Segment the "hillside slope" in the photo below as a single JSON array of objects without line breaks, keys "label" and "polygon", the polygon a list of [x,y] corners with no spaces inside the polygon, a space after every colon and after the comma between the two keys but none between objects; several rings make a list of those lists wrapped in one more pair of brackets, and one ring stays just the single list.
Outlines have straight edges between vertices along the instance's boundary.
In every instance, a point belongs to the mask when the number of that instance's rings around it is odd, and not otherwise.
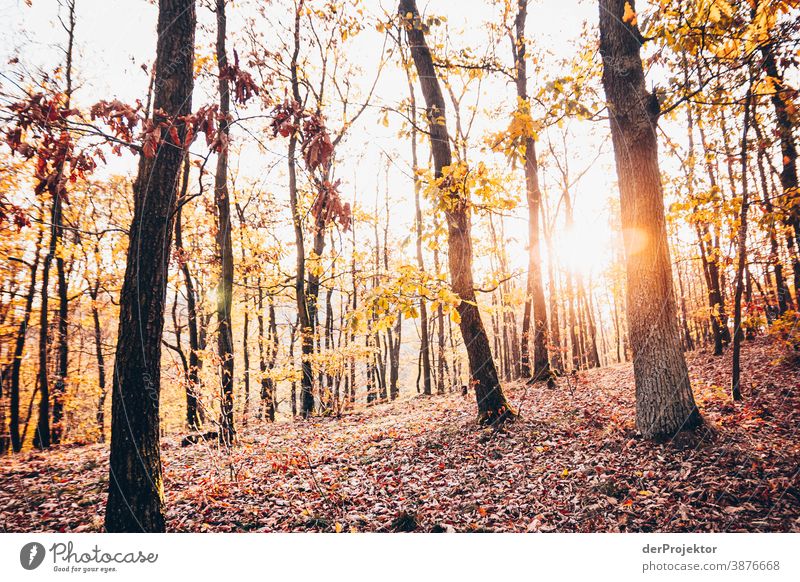
[{"label": "hillside slope", "polygon": [[[800,531],[800,438],[800,371],[777,361],[779,353],[762,338],[744,345],[744,403],[735,405],[726,396],[730,357],[713,358],[703,352],[689,355],[690,371],[706,426],[695,434],[685,434],[664,445],[644,442],[635,433],[633,423],[633,378],[630,364],[582,373],[552,389],[541,386],[510,385],[510,394],[522,413],[520,419],[498,431],[476,427],[473,397],[454,394],[375,406],[337,419],[325,418],[249,428],[241,432],[242,443],[229,454],[205,443],[182,449],[173,439],[163,445],[169,531]],[[107,446],[92,445],[26,454],[0,461],[0,531],[100,531],[107,480]]]}]

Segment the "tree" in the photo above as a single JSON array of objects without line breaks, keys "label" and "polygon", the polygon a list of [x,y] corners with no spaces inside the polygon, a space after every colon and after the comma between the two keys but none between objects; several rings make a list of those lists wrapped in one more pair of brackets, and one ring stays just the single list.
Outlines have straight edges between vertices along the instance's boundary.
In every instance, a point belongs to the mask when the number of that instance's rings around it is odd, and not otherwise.
[{"label": "tree", "polygon": [[644,40],[637,27],[633,3],[625,0],[599,0],[600,50],[603,61],[603,85],[606,97],[620,193],[620,201],[626,260],[628,320],[636,386],[636,420],[639,431],[647,438],[665,438],[700,424],[701,418],[694,401],[679,334],[665,221],[656,129],[659,113],[659,103],[656,95],[647,91],[640,51]]},{"label": "tree", "polygon": [[752,82],[748,89],[745,99],[743,129],[740,158],[742,170],[741,178],[742,184],[742,194],[738,240],[738,260],[736,274],[734,305],[734,330],[732,362],[731,393],[733,400],[742,400],[740,381],[740,358],[741,342],[743,337],[742,324],[742,297],[746,267],[747,251],[747,240],[749,197],[747,175],[748,145],[748,134],[751,116]]},{"label": "tree", "polygon": [[[530,375],[533,380],[552,382],[552,373],[550,367],[548,352],[548,323],[542,275],[539,224],[542,200],[542,195],[539,183],[539,173],[534,135],[525,136],[524,149],[524,164],[526,191],[528,206],[529,254],[527,286],[527,293],[522,332],[522,357],[523,375]],[[515,69],[515,80],[518,101],[523,110],[519,114],[530,116],[530,104],[528,100],[525,27],[527,15],[528,0],[518,0],[518,10],[515,21],[515,34],[512,38]],[[533,366],[531,370],[529,360],[529,346],[531,342],[531,316],[533,320]]]},{"label": "tree", "polygon": [[399,12],[404,25],[408,44],[418,75],[424,98],[436,178],[442,186],[441,199],[447,221],[449,252],[448,256],[452,288],[460,300],[457,309],[459,324],[469,359],[470,375],[477,402],[480,422],[493,423],[514,417],[516,413],[507,401],[499,381],[488,338],[478,309],[472,270],[472,242],[468,194],[455,183],[449,188],[444,183],[445,171],[450,169],[453,160],[450,145],[450,139],[446,124],[446,113],[444,100],[430,50],[425,39],[424,27],[414,0],[400,0]]},{"label": "tree", "polygon": [[20,377],[27,330],[30,319],[36,288],[37,273],[41,257],[40,249],[44,230],[40,229],[36,239],[34,259],[29,265],[30,271],[30,284],[26,296],[23,314],[17,332],[14,346],[13,359],[9,368],[4,368],[2,373],[4,389],[8,382],[10,402],[10,422],[9,427],[11,448],[15,452],[19,452],[22,448],[22,441],[19,424]]},{"label": "tree", "polygon": [[165,531],[164,499],[159,437],[159,421],[161,346],[167,285],[167,275],[176,206],[176,193],[187,130],[185,117],[190,113],[193,88],[194,39],[196,19],[194,0],[160,0],[157,29],[158,37],[155,70],[152,122],[176,129],[168,132],[150,157],[146,148],[140,155],[137,178],[134,185],[134,214],[129,233],[129,246],[124,280],[120,296],[120,319],[113,380],[109,488],[105,519],[106,530],[110,532]]},{"label": "tree", "polygon": [[214,185],[217,223],[215,242],[221,270],[217,291],[218,353],[221,369],[220,410],[220,438],[228,447],[234,442],[235,434],[233,407],[234,358],[232,323],[233,256],[231,226],[231,205],[227,181],[230,103],[230,90],[226,49],[226,0],[216,0],[216,17],[217,25],[216,54],[219,71],[219,78],[218,82],[221,147],[218,153]]},{"label": "tree", "polygon": [[[199,430],[203,423],[202,410],[199,405],[198,395],[202,387],[199,374],[202,364],[199,355],[200,347],[200,335],[198,321],[197,296],[188,258],[184,245],[182,215],[183,207],[182,203],[177,209],[175,221],[175,244],[180,268],[185,288],[189,337],[188,373],[186,377],[186,425],[189,430]],[[184,161],[181,185],[181,200],[187,197],[190,166],[188,155]]]}]

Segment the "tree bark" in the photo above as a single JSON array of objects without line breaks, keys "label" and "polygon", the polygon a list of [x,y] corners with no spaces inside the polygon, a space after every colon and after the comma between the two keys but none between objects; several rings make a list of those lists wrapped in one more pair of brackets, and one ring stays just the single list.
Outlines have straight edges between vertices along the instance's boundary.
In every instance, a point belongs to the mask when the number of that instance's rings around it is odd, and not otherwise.
[{"label": "tree bark", "polygon": [[[539,219],[542,193],[539,185],[538,166],[534,138],[528,137],[525,141],[524,166],[528,207],[529,245],[529,256],[527,282],[527,295],[522,333],[523,337],[522,357],[523,375],[529,375],[536,381],[552,381],[548,350],[548,325],[541,265],[541,259]],[[515,34],[513,46],[516,77],[517,98],[526,103],[528,99],[527,87],[525,26],[528,0],[518,0],[518,10],[515,20]],[[529,351],[531,342],[533,346],[533,365],[531,370],[529,360]],[[534,327],[531,331],[531,318]]]},{"label": "tree bark", "polygon": [[[409,109],[409,116],[411,127],[412,178],[413,182],[415,211],[415,244],[417,264],[421,274],[425,274],[425,268],[423,254],[423,227],[421,205],[421,187],[418,173],[419,167],[417,147],[417,130],[416,97],[410,70],[410,63],[406,62],[405,52],[403,53],[404,63],[408,85],[410,102]],[[421,293],[420,298],[420,339],[421,369],[423,388],[423,394],[428,395],[432,394],[429,324],[426,298]]]},{"label": "tree bark", "polygon": [[740,159],[741,163],[741,172],[742,194],[738,240],[738,258],[736,274],[736,281],[734,299],[734,330],[732,354],[732,364],[731,393],[733,400],[738,401],[742,399],[740,380],[740,358],[741,342],[743,337],[742,322],[742,298],[746,265],[747,246],[746,242],[747,234],[747,218],[749,206],[749,198],[747,174],[748,133],[750,122],[752,81],[746,95],[744,106],[744,116]]},{"label": "tree bark", "polygon": [[217,24],[216,53],[220,78],[218,79],[220,122],[219,131],[224,140],[217,157],[215,180],[215,198],[217,217],[216,247],[221,270],[217,292],[218,348],[221,370],[220,400],[221,404],[220,419],[220,440],[229,447],[235,440],[235,434],[233,403],[234,361],[232,323],[232,313],[233,260],[229,189],[227,183],[230,97],[228,80],[221,78],[227,66],[226,42],[226,0],[216,0],[216,18]]},{"label": "tree bark", "polygon": [[[98,370],[98,385],[100,393],[97,403],[96,414],[96,419],[99,438],[99,442],[104,443],[106,439],[105,436],[105,402],[107,397],[106,376],[106,367],[102,341],[102,330],[100,318],[99,308],[97,304],[100,284],[100,274],[98,273],[93,287],[90,288],[90,296],[92,303],[91,309],[94,328],[94,336],[95,348]],[[95,246],[95,253],[99,255],[99,248]]]},{"label": "tree bark", "polygon": [[[477,306],[472,271],[472,248],[468,193],[459,191],[454,200],[448,200],[448,207],[445,211],[447,221],[449,250],[448,257],[453,291],[457,294],[460,300],[457,310],[460,317],[460,327],[468,355],[471,380],[474,386],[480,422],[494,423],[516,415],[507,401],[500,385],[488,338]],[[415,0],[400,0],[399,7],[400,14],[404,21],[408,42],[426,102],[431,144],[436,178],[442,178],[443,169],[452,163],[450,144],[445,118],[445,105],[431,53],[427,45],[423,28]]]},{"label": "tree bark", "polygon": [[[196,292],[183,241],[182,220],[182,205],[176,211],[175,226],[175,244],[179,257],[179,263],[186,290],[187,313],[189,336],[189,359],[186,393],[186,416],[187,428],[191,431],[197,431],[202,427],[203,421],[198,399],[201,388],[199,372],[202,366],[199,354],[201,348],[199,334]],[[188,191],[188,184],[190,167],[188,155],[184,160],[181,189],[181,200],[185,199]]]},{"label": "tree bark", "polygon": [[794,125],[784,95],[790,88],[784,84],[782,74],[778,69],[772,45],[767,45],[762,48],[764,69],[767,75],[775,80],[776,90],[771,97],[776,119],[776,127],[780,142],[782,165],[780,176],[780,181],[784,194],[789,204],[790,212],[787,222],[792,226],[794,238],[790,243],[794,250],[792,254],[794,277],[795,295],[796,301],[800,304],[800,249],[800,205],[797,194],[798,185],[797,162],[798,153],[793,135]]},{"label": "tree bark", "polygon": [[[168,132],[153,158],[140,156],[138,174],[134,187],[134,215],[130,230],[126,270],[120,297],[120,321],[113,382],[109,493],[106,509],[105,526],[108,532],[159,532],[165,530],[164,500],[159,438],[159,413],[161,344],[178,176],[185,153],[182,144],[175,144]],[[194,38],[196,21],[194,0],[160,0],[159,6],[154,103],[154,120],[174,123],[182,143],[186,133],[185,125],[178,117],[190,114],[193,85]]]},{"label": "tree bark", "polygon": [[683,429],[693,428],[702,421],[694,401],[678,330],[663,202],[663,194],[658,161],[656,126],[659,112],[657,97],[646,90],[640,50],[643,39],[635,23],[624,23],[623,16],[626,0],[599,0],[600,50],[603,60],[603,84],[607,101],[620,192],[621,214],[626,256],[628,317],[636,386],[636,421],[638,430],[647,438],[668,438]]},{"label": "tree bark", "polygon": [[[313,414],[314,406],[312,357],[314,350],[314,331],[306,295],[305,270],[305,246],[302,217],[298,199],[296,157],[298,141],[297,134],[293,133],[289,140],[287,161],[288,165],[290,205],[292,213],[296,247],[296,259],[295,290],[301,351],[301,392],[300,413],[305,419]],[[298,59],[300,47],[300,21],[304,2],[301,0],[295,11],[294,20],[294,45],[290,67],[291,76],[292,96],[297,103],[301,103],[298,73]]]}]

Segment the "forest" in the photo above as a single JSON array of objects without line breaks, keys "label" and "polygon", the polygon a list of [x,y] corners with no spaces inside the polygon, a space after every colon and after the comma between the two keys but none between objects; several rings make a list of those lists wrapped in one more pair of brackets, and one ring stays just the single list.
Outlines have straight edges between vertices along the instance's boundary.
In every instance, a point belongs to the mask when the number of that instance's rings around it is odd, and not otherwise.
[{"label": "forest", "polygon": [[800,121],[800,0],[180,0],[0,0],[0,14],[8,24],[0,44],[0,532],[800,532],[800,201],[797,164]]}]

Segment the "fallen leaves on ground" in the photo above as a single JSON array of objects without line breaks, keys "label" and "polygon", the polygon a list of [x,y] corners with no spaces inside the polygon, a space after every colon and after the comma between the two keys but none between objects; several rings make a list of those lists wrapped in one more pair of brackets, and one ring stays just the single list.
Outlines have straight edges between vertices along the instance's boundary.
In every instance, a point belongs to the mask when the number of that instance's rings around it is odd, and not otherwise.
[{"label": "fallen leaves on ground", "polygon": [[[716,358],[700,351],[689,355],[690,374],[706,426],[662,444],[642,440],[634,430],[634,383],[630,363],[559,378],[558,387],[506,385],[511,399],[521,410],[521,418],[497,430],[476,425],[474,399],[457,393],[379,405],[343,416],[263,426],[252,419],[248,428],[240,428],[241,443],[230,452],[205,443],[181,449],[178,436],[165,438],[162,449],[168,521],[170,531],[404,531],[614,532],[687,531],[800,531],[800,445],[796,433],[800,420],[800,371],[777,361],[778,351],[764,338],[745,344],[743,370],[745,402],[733,404],[728,395],[730,356]],[[67,446],[3,459],[0,469],[0,531],[101,531],[107,485],[107,445]]]}]

